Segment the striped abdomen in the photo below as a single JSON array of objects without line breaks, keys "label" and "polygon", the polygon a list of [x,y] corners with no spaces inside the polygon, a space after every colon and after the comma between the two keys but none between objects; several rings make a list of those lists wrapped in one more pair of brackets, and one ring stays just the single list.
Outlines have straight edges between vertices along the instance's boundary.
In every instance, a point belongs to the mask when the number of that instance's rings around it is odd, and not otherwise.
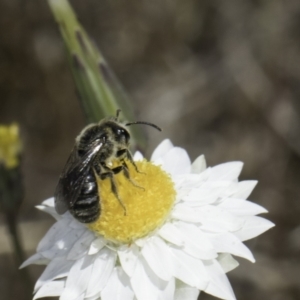
[{"label": "striped abdomen", "polygon": [[90,223],[96,221],[100,215],[101,208],[100,207],[99,196],[98,189],[95,176],[93,172],[92,168],[90,168],[89,172],[87,177],[86,177],[79,195],[76,201],[70,211],[74,216],[77,220],[83,223]]}]

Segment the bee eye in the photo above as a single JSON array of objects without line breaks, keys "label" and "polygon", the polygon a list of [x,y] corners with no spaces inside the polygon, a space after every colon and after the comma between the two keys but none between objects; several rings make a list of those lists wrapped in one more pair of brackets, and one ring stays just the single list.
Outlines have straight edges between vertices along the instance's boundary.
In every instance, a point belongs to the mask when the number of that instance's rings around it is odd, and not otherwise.
[{"label": "bee eye", "polygon": [[125,133],[124,129],[118,129],[117,132],[118,135],[123,135]]}]

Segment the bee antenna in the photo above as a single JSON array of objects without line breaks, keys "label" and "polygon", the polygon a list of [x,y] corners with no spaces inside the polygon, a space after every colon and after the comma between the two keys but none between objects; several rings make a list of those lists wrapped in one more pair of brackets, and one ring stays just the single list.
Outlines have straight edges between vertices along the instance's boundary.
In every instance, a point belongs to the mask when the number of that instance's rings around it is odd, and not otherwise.
[{"label": "bee antenna", "polygon": [[116,114],[116,121],[118,121],[118,118],[121,111],[121,109],[117,109]]},{"label": "bee antenna", "polygon": [[124,125],[128,126],[136,124],[143,124],[148,125],[155,128],[159,131],[162,131],[162,129],[156,125],[148,122],[141,121],[137,121],[135,122],[131,122]]}]

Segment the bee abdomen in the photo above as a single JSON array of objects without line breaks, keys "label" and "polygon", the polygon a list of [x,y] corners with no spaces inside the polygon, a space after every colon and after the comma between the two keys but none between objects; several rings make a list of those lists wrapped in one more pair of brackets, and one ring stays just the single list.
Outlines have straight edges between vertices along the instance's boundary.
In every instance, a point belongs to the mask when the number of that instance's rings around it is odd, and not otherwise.
[{"label": "bee abdomen", "polygon": [[96,195],[81,195],[75,203],[73,207],[74,208],[82,209],[89,208],[95,206],[99,201],[98,196]]},{"label": "bee abdomen", "polygon": [[81,196],[76,202],[72,208],[71,212],[77,220],[83,223],[90,223],[96,221],[100,215],[100,209],[101,211],[99,200],[97,195],[93,196],[85,197],[81,198]]},{"label": "bee abdomen", "polygon": [[84,184],[82,190],[81,189],[81,194],[87,195],[91,194],[95,193],[93,194],[97,193],[97,187],[95,182],[88,182]]},{"label": "bee abdomen", "polygon": [[77,220],[83,223],[90,223],[95,221],[99,218],[101,209],[99,201],[99,198],[97,186],[94,175],[91,172],[86,178],[79,195],[71,210],[71,212]]}]

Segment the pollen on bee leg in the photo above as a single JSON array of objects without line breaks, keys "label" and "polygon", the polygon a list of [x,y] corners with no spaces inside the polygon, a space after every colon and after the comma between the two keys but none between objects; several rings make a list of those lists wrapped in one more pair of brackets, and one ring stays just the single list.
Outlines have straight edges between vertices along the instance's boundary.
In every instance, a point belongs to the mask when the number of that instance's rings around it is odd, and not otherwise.
[{"label": "pollen on bee leg", "polygon": [[[170,176],[159,166],[153,164],[145,160],[134,162],[142,173],[136,171],[134,166],[129,163],[128,168],[130,174],[130,178],[139,186],[144,188],[144,190],[138,188],[129,181],[122,172],[119,173],[114,176],[117,186],[119,199],[122,199],[123,205],[118,200],[111,190],[110,180],[98,180],[98,184],[100,195],[101,214],[98,220],[88,225],[89,229],[103,236],[107,239],[125,243],[129,243],[146,235],[162,225],[167,218],[173,206],[176,196],[175,188]],[[126,209],[124,215],[124,206]]]}]

